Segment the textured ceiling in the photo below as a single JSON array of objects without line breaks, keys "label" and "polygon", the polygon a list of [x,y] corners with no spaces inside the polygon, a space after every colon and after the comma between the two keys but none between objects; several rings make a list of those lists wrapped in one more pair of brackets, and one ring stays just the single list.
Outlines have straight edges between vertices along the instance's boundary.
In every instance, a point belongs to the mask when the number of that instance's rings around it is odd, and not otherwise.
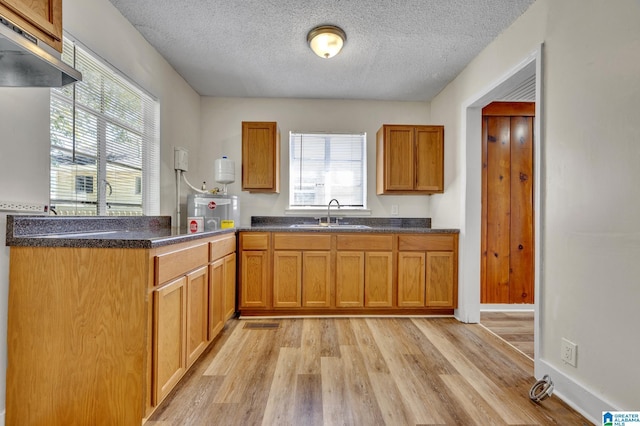
[{"label": "textured ceiling", "polygon": [[[486,46],[530,6],[534,0],[200,0],[110,0],[120,11],[198,93],[205,96],[241,97],[348,99],[415,101],[430,101]],[[318,58],[308,47],[306,37],[310,29],[323,24],[337,25],[347,33],[347,40],[341,53],[332,59]]]}]

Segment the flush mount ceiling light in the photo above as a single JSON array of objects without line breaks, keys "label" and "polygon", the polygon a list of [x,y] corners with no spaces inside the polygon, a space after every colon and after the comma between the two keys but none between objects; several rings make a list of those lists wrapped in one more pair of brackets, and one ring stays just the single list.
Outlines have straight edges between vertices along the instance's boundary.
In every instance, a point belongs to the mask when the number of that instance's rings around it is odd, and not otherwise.
[{"label": "flush mount ceiling light", "polygon": [[329,26],[320,26],[313,29],[307,34],[307,40],[311,49],[319,56],[323,58],[330,58],[339,53],[346,39],[346,34],[342,29],[336,26]]}]

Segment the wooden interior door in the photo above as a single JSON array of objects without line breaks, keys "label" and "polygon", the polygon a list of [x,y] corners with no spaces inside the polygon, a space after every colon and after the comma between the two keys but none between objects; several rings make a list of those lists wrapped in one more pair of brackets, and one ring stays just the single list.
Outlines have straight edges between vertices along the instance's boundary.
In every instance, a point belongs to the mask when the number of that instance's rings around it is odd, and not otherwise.
[{"label": "wooden interior door", "polygon": [[482,219],[481,256],[481,303],[503,304],[534,303],[533,159],[533,124],[536,104],[529,102],[518,103],[494,102],[483,109]]}]

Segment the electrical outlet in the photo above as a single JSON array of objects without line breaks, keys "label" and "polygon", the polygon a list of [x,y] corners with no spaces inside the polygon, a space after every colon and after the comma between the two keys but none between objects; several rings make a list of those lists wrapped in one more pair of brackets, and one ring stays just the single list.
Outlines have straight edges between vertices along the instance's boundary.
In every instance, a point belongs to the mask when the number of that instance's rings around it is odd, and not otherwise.
[{"label": "electrical outlet", "polygon": [[399,213],[399,206],[397,205],[391,205],[391,215],[398,215]]},{"label": "electrical outlet", "polygon": [[185,148],[179,147],[174,147],[174,170],[188,171],[188,152]]},{"label": "electrical outlet", "polygon": [[578,366],[577,365],[577,345],[574,343],[562,337],[561,352],[561,357],[562,361],[574,367]]},{"label": "electrical outlet", "polygon": [[25,213],[48,213],[50,207],[46,204],[6,201],[0,201],[0,211],[10,212]]}]

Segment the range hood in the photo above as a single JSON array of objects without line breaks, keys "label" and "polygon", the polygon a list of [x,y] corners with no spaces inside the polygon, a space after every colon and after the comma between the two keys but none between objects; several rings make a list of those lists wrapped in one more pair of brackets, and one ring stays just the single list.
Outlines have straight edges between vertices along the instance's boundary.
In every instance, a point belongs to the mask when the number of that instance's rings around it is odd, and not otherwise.
[{"label": "range hood", "polygon": [[[0,87],[59,87],[82,80],[81,73],[64,63],[55,55],[60,53],[54,51],[48,52],[45,48],[45,44],[39,41],[34,37],[15,26],[0,16]],[[50,49],[47,45],[46,49]]]}]

